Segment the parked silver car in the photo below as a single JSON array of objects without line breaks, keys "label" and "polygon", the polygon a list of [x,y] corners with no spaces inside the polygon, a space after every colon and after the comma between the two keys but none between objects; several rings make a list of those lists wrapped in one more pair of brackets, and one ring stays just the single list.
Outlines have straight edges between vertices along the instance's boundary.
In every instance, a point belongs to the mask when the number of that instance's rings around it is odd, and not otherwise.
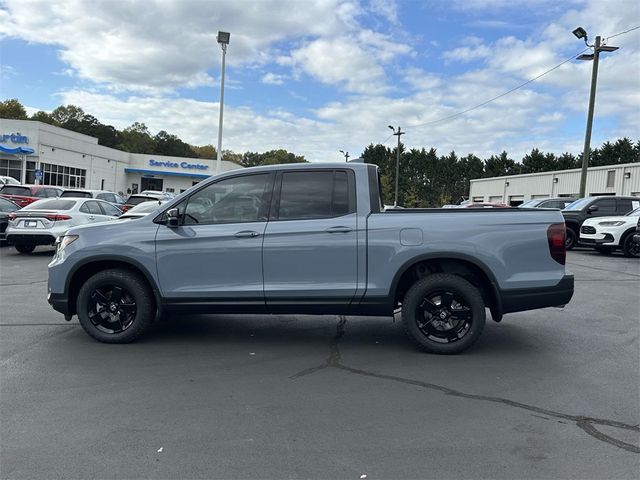
[{"label": "parked silver car", "polygon": [[9,215],[9,224],[6,231],[6,238],[9,243],[13,244],[19,253],[31,253],[37,245],[51,245],[71,227],[117,219],[123,213],[109,202],[95,199],[65,198],[39,200],[24,208]]}]

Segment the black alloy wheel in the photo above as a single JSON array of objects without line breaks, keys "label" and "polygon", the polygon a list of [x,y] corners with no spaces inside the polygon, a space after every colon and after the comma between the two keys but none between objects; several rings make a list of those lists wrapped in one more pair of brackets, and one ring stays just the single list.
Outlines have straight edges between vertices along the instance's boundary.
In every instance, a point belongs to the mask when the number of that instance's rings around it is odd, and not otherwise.
[{"label": "black alloy wheel", "polygon": [[414,283],[405,296],[402,303],[402,317],[405,330],[410,339],[421,349],[431,353],[446,354],[458,353],[470,347],[479,337],[484,327],[486,318],[485,304],[480,290],[464,278],[451,274],[439,273],[428,275]]},{"label": "black alloy wheel", "polygon": [[157,310],[154,295],[145,278],[136,272],[125,269],[111,269],[98,272],[82,284],[76,300],[76,309],[80,323],[87,334],[99,341],[106,343],[128,343],[137,339],[147,332],[151,326]]},{"label": "black alloy wheel", "polygon": [[455,292],[444,290],[430,292],[417,307],[416,315],[418,328],[426,337],[435,342],[448,344],[460,341],[469,332],[473,319],[471,309],[460,295]]},{"label": "black alloy wheel", "polygon": [[623,254],[627,257],[631,257],[640,258],[640,243],[635,241],[633,237],[634,237],[633,233],[629,233],[625,238],[623,244]]},{"label": "black alloy wheel", "polygon": [[117,334],[123,332],[132,325],[135,318],[137,309],[135,300],[128,291],[121,287],[116,285],[110,285],[108,286],[94,289],[90,294],[92,305],[89,310],[89,319],[98,330],[108,334]]}]

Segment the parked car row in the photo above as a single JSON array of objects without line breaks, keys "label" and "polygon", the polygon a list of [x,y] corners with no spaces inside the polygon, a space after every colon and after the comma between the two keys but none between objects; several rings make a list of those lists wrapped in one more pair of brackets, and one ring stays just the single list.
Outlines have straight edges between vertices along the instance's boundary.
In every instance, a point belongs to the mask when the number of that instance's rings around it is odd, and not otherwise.
[{"label": "parked car row", "polygon": [[143,196],[131,195],[133,204],[127,204],[123,198],[113,192],[103,190],[71,189],[42,185],[22,185],[4,184],[0,190],[0,242],[6,242],[13,245],[21,253],[30,253],[39,245],[51,245],[71,227],[93,223],[123,219],[132,219],[139,218],[159,208],[162,202],[170,197],[155,193]]}]

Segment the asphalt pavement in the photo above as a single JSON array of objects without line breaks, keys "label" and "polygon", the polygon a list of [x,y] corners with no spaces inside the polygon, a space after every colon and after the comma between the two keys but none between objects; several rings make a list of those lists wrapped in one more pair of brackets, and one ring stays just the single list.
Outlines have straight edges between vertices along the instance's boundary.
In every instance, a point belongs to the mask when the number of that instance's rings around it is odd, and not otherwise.
[{"label": "asphalt pavement", "polygon": [[95,342],[83,332],[76,319],[68,323],[46,303],[46,268],[53,250],[39,247],[33,255],[21,255],[7,247],[0,249],[0,478],[221,478],[225,479],[282,478],[352,479],[459,478],[637,479],[640,468],[640,325],[640,261],[616,255],[605,256],[586,250],[568,252],[568,267],[576,276],[576,292],[569,306],[507,315],[499,325],[488,319],[482,338],[468,351],[455,357],[419,353],[405,337],[400,323],[389,318],[229,315],[180,315],[162,320],[145,340],[129,345],[108,345]]}]

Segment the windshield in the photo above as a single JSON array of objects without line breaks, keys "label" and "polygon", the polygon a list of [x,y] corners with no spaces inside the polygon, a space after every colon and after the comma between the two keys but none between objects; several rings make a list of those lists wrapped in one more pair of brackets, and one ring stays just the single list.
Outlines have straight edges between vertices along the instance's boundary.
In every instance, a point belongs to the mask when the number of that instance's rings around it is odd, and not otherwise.
[{"label": "windshield", "polygon": [[60,196],[60,197],[69,198],[69,197],[76,198],[93,198],[91,193],[90,192],[80,191],[64,191]]},{"label": "windshield", "polygon": [[531,208],[535,207],[541,203],[544,199],[532,199],[519,205],[520,208]]},{"label": "windshield", "polygon": [[69,210],[73,208],[76,203],[76,200],[67,200],[54,199],[50,200],[43,200],[37,201],[23,208],[23,210]]},{"label": "windshield", "polygon": [[6,199],[0,197],[0,211],[5,212],[11,212],[15,211],[19,209],[19,207],[12,202]]},{"label": "windshield", "polygon": [[0,190],[0,194],[13,195],[27,196],[31,196],[31,191],[29,187],[19,186],[14,186],[4,185]]},{"label": "windshield", "polygon": [[130,205],[138,205],[145,202],[157,201],[157,199],[149,197],[141,196],[130,196],[126,203]]},{"label": "windshield", "polygon": [[160,203],[156,201],[149,201],[139,204],[132,208],[125,214],[126,216],[138,214],[147,214],[159,208]]},{"label": "windshield", "polygon": [[640,207],[637,208],[626,214],[624,215],[627,216],[640,216]]},{"label": "windshield", "polygon": [[579,199],[564,208],[564,210],[571,211],[581,210],[592,201],[592,198],[589,197],[585,198]]}]

